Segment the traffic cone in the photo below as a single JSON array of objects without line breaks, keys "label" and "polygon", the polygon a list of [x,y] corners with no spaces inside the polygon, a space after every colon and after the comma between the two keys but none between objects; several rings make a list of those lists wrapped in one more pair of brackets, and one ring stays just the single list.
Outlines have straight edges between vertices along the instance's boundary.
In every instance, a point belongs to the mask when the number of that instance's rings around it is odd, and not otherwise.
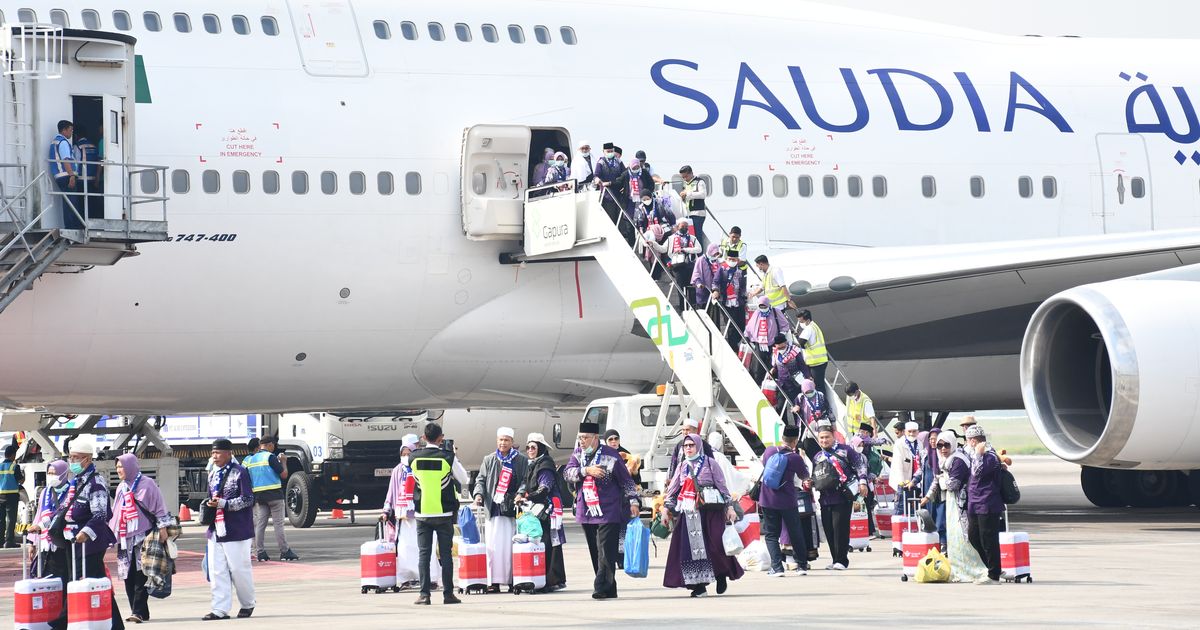
[{"label": "traffic cone", "polygon": [[192,516],[189,508],[186,503],[180,504],[178,517],[181,522],[187,522],[192,520]]},{"label": "traffic cone", "polygon": [[[342,509],[338,508],[332,509],[331,519],[345,519],[346,517]],[[336,503],[341,504],[342,500],[337,498]]]}]

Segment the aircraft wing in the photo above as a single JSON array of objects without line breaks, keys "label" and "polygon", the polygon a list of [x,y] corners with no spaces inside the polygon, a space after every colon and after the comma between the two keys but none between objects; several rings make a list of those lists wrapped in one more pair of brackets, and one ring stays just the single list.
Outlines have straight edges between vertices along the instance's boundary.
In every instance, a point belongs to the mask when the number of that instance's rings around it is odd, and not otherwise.
[{"label": "aircraft wing", "polygon": [[1200,228],[1110,235],[941,246],[818,249],[770,255],[773,264],[781,265],[795,305],[812,310],[839,360],[890,360],[1009,354],[1018,354],[1025,327],[1035,307],[1051,295],[1074,286],[1200,263]]}]

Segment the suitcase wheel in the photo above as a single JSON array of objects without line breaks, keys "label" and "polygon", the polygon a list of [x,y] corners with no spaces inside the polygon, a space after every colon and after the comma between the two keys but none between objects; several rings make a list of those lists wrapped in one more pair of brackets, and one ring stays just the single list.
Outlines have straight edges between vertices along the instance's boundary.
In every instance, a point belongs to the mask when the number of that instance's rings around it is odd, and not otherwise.
[{"label": "suitcase wheel", "polygon": [[366,586],[362,586],[364,587],[361,587],[361,594],[365,594],[369,592],[370,588],[371,587]]},{"label": "suitcase wheel", "polygon": [[901,580],[902,582],[906,582],[908,581],[908,577],[906,574],[902,574],[901,576]]},{"label": "suitcase wheel", "polygon": [[867,546],[865,550],[868,552],[871,552],[872,550],[873,549],[869,546]]}]

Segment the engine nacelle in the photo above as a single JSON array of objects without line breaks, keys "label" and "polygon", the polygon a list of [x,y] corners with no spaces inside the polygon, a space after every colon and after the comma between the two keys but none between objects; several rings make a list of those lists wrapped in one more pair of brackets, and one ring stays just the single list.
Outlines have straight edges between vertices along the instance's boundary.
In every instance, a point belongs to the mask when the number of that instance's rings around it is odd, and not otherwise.
[{"label": "engine nacelle", "polygon": [[1022,394],[1028,415],[1041,441],[1058,457],[1084,465],[1109,468],[1183,470],[1200,467],[1200,266],[1194,265],[1165,272],[1076,287],[1049,298],[1033,314],[1024,337],[1020,365]]}]

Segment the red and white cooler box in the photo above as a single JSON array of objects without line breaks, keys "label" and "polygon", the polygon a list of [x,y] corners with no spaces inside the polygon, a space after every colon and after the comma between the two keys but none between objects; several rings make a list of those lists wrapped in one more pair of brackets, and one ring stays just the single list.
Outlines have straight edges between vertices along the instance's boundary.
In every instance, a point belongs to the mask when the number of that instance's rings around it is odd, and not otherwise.
[{"label": "red and white cooler box", "polygon": [[867,511],[855,511],[851,513],[850,522],[850,536],[849,540],[850,548],[856,550],[863,550],[869,548],[869,517]]},{"label": "red and white cooler box", "polygon": [[899,552],[903,552],[903,536],[907,533],[912,533],[915,529],[915,517],[893,514],[890,520],[890,527],[893,549]]},{"label": "red and white cooler box", "polygon": [[1024,532],[1000,532],[1000,555],[1002,572],[1013,579],[1030,575],[1030,551],[1028,534]]},{"label": "red and white cooler box", "polygon": [[[53,620],[57,619],[61,612],[63,603],[62,581],[58,577],[44,578],[27,577],[14,583],[14,625],[17,629],[40,630],[48,630]],[[23,548],[21,554],[26,553]]]},{"label": "red and white cooler box", "polygon": [[360,586],[364,588],[388,589],[396,586],[396,543],[380,539],[364,542],[360,548]]},{"label": "red and white cooler box", "polygon": [[742,496],[739,500],[739,505],[743,509],[745,516],[735,524],[735,529],[738,533],[744,547],[748,547],[752,542],[759,539],[761,534],[761,526],[757,503],[748,496]]},{"label": "red and white cooler box", "polygon": [[769,378],[765,378],[761,385],[761,389],[762,393],[771,406],[775,406],[777,402],[778,391],[776,382]]},{"label": "red and white cooler box", "polygon": [[106,578],[82,578],[71,581],[67,586],[67,599],[68,617],[67,630],[110,630],[112,626],[112,600],[113,594],[111,580]]},{"label": "red and white cooler box", "polygon": [[887,477],[878,477],[875,480],[873,489],[876,501],[881,502],[893,503],[897,497],[894,489],[889,485]]},{"label": "red and white cooler box", "polygon": [[528,542],[524,543],[513,543],[513,574],[512,583],[515,590],[530,591],[546,587],[546,554],[544,545],[539,542]]},{"label": "red and white cooler box", "polygon": [[486,587],[488,583],[488,575],[485,542],[471,544],[460,542],[458,546],[458,555],[459,563],[456,581],[456,585],[464,591],[474,587]]},{"label": "red and white cooler box", "polygon": [[914,577],[920,561],[928,554],[929,550],[940,547],[940,539],[938,533],[932,533],[907,531],[902,534],[903,552],[903,574],[909,577]]},{"label": "red and white cooler box", "polygon": [[889,509],[883,509],[877,506],[874,515],[877,531],[881,536],[892,537],[893,519],[893,515]]}]

